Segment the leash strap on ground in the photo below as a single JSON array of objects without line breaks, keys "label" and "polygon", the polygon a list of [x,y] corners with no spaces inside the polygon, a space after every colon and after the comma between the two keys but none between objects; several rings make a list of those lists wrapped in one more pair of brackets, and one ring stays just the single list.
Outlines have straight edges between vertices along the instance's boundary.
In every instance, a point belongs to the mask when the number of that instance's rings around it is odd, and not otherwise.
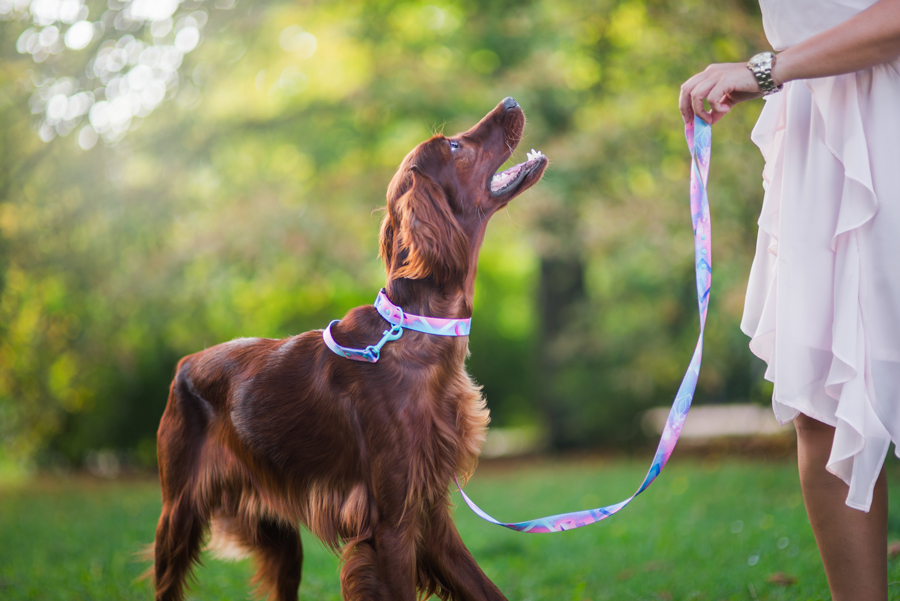
[{"label": "leash strap on ground", "polygon": [[521,532],[534,533],[556,532],[574,529],[598,522],[620,511],[653,482],[660,473],[673,451],[688,413],[696,386],[702,361],[703,336],[709,300],[711,281],[711,228],[706,187],[708,178],[711,144],[711,127],[695,116],[694,122],[685,127],[687,142],[692,154],[690,204],[694,233],[696,282],[697,288],[700,330],[694,353],[686,373],[682,381],[670,412],[651,466],[643,482],[632,496],[618,503],[600,508],[566,513],[515,523],[504,523],[495,519],[482,510],[464,493],[457,479],[457,485],[465,502],[478,516],[491,523]]}]

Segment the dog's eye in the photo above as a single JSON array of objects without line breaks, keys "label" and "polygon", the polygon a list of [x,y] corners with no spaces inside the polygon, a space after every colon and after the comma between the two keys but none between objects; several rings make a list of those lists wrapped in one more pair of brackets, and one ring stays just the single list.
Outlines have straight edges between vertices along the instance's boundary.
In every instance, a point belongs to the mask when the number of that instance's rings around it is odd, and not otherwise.
[{"label": "dog's eye", "polygon": [[454,140],[449,140],[449,144],[452,152],[460,148],[460,144],[458,141]]}]

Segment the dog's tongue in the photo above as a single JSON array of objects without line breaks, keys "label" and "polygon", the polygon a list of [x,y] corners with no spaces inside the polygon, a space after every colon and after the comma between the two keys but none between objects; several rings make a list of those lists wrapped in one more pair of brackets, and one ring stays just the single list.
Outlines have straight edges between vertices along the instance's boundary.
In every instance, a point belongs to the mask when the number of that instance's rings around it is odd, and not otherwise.
[{"label": "dog's tongue", "polygon": [[516,165],[502,172],[495,174],[491,181],[491,188],[494,192],[501,190],[515,180],[519,175],[521,171],[540,159],[545,157],[541,151],[535,151],[533,148],[527,155],[527,161]]},{"label": "dog's tongue", "polygon": [[491,187],[493,191],[498,191],[502,189],[517,177],[519,173],[524,167],[525,163],[521,163],[493,176],[491,183]]}]

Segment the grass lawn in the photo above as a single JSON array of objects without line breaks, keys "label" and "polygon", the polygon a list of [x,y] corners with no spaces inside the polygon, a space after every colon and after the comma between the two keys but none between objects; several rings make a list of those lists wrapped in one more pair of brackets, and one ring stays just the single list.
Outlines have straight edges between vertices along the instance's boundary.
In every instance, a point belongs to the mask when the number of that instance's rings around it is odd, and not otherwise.
[{"label": "grass lawn", "polygon": [[[788,461],[693,459],[676,453],[661,477],[623,512],[599,524],[559,534],[521,534],[484,523],[463,505],[457,508],[459,531],[481,566],[511,600],[595,601],[606,600],[801,600],[830,599],[800,495],[795,463]],[[152,540],[160,507],[158,484],[153,480],[105,481],[82,478],[42,479],[0,492],[0,600],[111,600],[152,598],[148,583],[135,581],[147,566],[133,555]],[[646,461],[593,459],[539,460],[513,465],[483,464],[466,489],[485,510],[504,521],[519,521],[553,513],[608,504],[628,496],[644,476]],[[246,600],[252,567],[248,561],[229,563],[206,559],[188,598]],[[304,531],[305,557],[301,600],[339,600],[337,560]],[[892,599],[900,599],[900,559],[889,563]],[[893,458],[889,463],[892,499],[900,499],[900,465]],[[900,516],[895,512],[890,521],[890,539],[900,538]]]}]

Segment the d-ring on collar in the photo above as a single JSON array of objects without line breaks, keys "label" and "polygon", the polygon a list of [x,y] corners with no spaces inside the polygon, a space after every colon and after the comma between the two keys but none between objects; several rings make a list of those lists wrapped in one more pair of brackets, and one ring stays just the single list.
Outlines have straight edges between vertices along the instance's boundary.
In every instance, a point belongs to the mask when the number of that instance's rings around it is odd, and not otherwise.
[{"label": "d-ring on collar", "polygon": [[357,349],[344,347],[336,343],[331,333],[331,327],[340,321],[334,319],[323,332],[323,340],[330,350],[343,357],[353,360],[374,363],[378,361],[381,349],[387,342],[399,339],[402,335],[404,328],[428,334],[443,336],[469,336],[472,319],[452,319],[421,316],[405,313],[399,306],[395,305],[388,299],[386,292],[383,288],[377,295],[374,305],[379,314],[393,326],[383,332],[383,337],[377,344],[368,346],[364,349]]}]

